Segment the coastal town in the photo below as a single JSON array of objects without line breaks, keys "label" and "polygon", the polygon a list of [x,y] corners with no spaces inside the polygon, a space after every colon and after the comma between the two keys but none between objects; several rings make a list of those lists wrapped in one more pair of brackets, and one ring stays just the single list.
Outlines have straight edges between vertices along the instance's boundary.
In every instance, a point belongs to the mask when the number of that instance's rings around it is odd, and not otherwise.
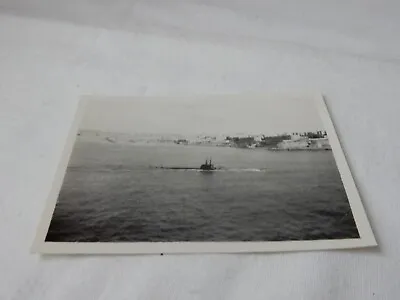
[{"label": "coastal town", "polygon": [[331,150],[331,148],[326,131],[302,132],[296,132],[273,135],[268,135],[260,134],[256,135],[246,134],[224,135],[200,135],[187,137],[179,135],[159,135],[137,134],[136,135],[107,133],[103,132],[81,131],[77,135],[81,137],[85,137],[90,140],[100,140],[105,142],[114,143],[147,144],[172,144],[184,146],[194,145],[195,146],[204,146],[227,147],[245,149],[253,149],[260,148],[268,150]]},{"label": "coastal town", "polygon": [[288,133],[270,136],[262,135],[223,136],[223,137],[219,139],[214,136],[198,136],[196,140],[182,139],[174,140],[174,143],[182,145],[211,145],[221,147],[229,147],[249,149],[261,148],[265,148],[269,150],[329,150],[331,149],[326,131],[317,131],[315,132],[310,132],[298,133],[296,132],[288,134]]}]

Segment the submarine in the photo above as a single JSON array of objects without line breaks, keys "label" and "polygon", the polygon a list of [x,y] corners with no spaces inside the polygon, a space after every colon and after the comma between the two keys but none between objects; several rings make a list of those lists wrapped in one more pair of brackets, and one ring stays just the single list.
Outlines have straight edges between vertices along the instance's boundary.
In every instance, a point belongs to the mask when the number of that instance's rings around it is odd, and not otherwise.
[{"label": "submarine", "polygon": [[165,167],[163,166],[159,167],[155,167],[159,169],[180,170],[190,170],[209,171],[214,171],[218,169],[218,168],[213,165],[211,158],[208,162],[207,158],[204,164],[203,164],[199,167]]}]

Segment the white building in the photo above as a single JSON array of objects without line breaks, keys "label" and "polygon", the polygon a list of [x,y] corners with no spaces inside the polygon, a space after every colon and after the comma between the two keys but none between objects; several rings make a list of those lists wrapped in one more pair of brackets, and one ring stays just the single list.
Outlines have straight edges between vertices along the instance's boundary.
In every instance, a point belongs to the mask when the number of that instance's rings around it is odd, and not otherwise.
[{"label": "white building", "polygon": [[329,141],[327,137],[323,138],[311,139],[309,139],[310,143],[310,147],[312,148],[325,149],[331,149],[331,147]]},{"label": "white building", "polygon": [[257,142],[261,142],[264,136],[265,135],[256,135],[258,136],[254,136],[254,141]]},{"label": "white building", "polygon": [[292,133],[291,138],[292,141],[297,141],[303,139],[303,137],[299,135],[293,135]]},{"label": "white building", "polygon": [[285,140],[278,144],[278,148],[283,149],[294,149],[292,150],[299,149],[331,149],[328,138],[317,138],[313,139],[304,137],[299,137],[301,138],[297,138],[289,140]]},{"label": "white building", "polygon": [[278,144],[278,148],[285,149],[304,149],[308,147],[309,143],[308,139],[306,138],[299,138],[301,139],[289,140],[284,140]]}]

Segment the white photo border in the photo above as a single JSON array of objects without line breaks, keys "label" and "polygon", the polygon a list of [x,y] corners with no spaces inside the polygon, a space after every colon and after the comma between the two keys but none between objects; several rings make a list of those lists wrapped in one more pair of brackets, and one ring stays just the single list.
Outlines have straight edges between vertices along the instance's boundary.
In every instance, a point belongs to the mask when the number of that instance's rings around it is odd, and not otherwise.
[{"label": "white photo border", "polygon": [[[310,97],[314,98],[322,121],[328,136],[332,150],[349,202],[360,238],[294,241],[220,242],[49,242],[45,240],[58,198],[58,194],[61,188],[80,124],[88,102],[97,101],[111,101],[115,103],[120,100],[148,100],[148,98],[155,98],[165,101],[177,99],[172,97],[114,97],[84,96],[80,98],[72,126],[69,132],[59,165],[57,169],[53,184],[43,212],[31,250],[32,253],[49,254],[171,254],[210,253],[249,253],[272,252],[306,251],[371,247],[378,246],[366,214],[357,188],[338,137],[323,95],[312,93]],[[201,99],[244,96],[248,99],[253,96],[257,97],[264,96],[259,94],[238,94],[234,95],[208,95],[200,96]],[[194,96],[188,98],[199,98],[199,96]],[[283,96],[281,92],[278,96]]]}]

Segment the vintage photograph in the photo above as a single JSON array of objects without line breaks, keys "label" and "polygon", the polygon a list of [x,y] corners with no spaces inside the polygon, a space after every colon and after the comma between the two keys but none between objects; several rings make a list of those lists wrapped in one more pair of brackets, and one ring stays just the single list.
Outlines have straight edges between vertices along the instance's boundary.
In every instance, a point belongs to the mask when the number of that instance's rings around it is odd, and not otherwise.
[{"label": "vintage photograph", "polygon": [[[301,242],[309,242],[304,249],[313,249],[311,242],[318,242],[316,248],[340,248],[375,245],[374,239],[353,182],[347,182],[347,191],[344,180],[353,180],[346,164],[340,166],[335,156],[342,154],[332,123],[323,121],[324,106],[323,97],[287,96],[268,95],[262,96],[235,95],[191,98],[123,98],[89,98],[80,108],[80,116],[70,138],[70,147],[65,156],[65,169],[60,169],[59,187],[56,186],[42,225],[42,251],[50,242],[54,250],[57,244],[72,247],[76,245],[109,245],[128,245],[131,252],[155,252],[218,252],[219,242],[224,245],[222,252],[235,252],[235,245],[240,245],[240,251],[251,252],[256,241],[258,251],[280,250],[279,243],[285,243],[281,250],[302,250]],[[197,245],[189,249],[184,245]],[[93,252],[103,252],[100,248]]]}]

